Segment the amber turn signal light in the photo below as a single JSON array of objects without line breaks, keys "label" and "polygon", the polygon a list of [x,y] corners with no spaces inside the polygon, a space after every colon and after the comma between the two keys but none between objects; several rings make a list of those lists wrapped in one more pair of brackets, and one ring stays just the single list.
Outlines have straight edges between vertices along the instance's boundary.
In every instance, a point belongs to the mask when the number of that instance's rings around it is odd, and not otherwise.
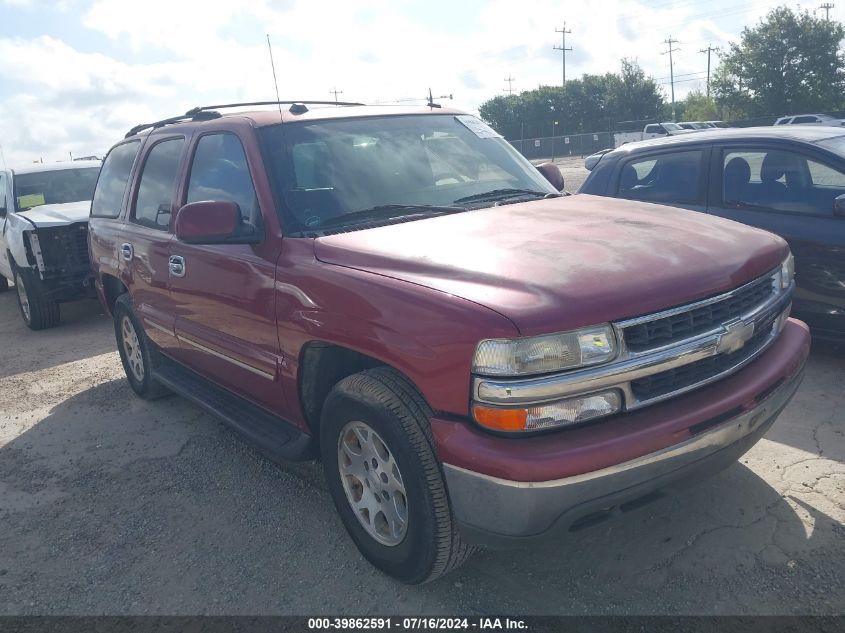
[{"label": "amber turn signal light", "polygon": [[486,407],[481,405],[473,405],[473,412],[475,420],[480,424],[493,430],[506,431],[521,431],[525,429],[528,416],[528,411],[525,409],[503,409]]}]

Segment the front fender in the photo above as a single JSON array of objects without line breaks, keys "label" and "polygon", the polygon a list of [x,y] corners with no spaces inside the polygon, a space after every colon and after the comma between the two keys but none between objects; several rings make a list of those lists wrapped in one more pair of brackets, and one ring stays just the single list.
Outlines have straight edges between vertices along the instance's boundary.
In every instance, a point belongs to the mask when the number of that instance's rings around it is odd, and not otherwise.
[{"label": "front fender", "polygon": [[7,249],[11,256],[10,264],[22,269],[35,267],[29,260],[26,247],[25,236],[25,232],[36,231],[36,226],[22,215],[14,213],[9,213],[6,220],[4,232],[4,236],[6,241]]}]

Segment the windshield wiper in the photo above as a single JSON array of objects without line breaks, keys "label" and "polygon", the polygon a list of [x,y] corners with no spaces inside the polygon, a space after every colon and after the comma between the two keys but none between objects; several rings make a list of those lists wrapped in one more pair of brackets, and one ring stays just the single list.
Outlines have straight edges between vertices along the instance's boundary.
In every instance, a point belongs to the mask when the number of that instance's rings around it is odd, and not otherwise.
[{"label": "windshield wiper", "polygon": [[539,198],[547,198],[560,197],[560,193],[545,193],[527,189],[509,188],[502,188],[463,197],[455,200],[455,203],[470,202],[476,202],[494,200],[522,195],[532,195]]},{"label": "windshield wiper", "polygon": [[[401,218],[422,217],[462,212],[468,210],[464,207],[403,204],[387,204],[375,206],[371,208],[352,212],[327,220],[313,230],[318,230],[350,224],[356,224],[370,220],[387,220]],[[402,213],[409,210],[413,213]]]}]

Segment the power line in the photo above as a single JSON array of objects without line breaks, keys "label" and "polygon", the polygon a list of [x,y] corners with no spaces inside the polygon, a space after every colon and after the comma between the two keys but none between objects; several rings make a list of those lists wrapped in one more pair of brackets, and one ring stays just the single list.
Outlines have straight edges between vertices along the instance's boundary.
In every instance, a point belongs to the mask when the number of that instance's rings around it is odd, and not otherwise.
[{"label": "power line", "polygon": [[711,53],[714,51],[718,51],[719,49],[708,44],[707,48],[699,51],[701,53],[707,53],[707,73],[706,94],[708,98],[710,95],[710,81],[711,59]]},{"label": "power line", "polygon": [[673,53],[680,49],[673,47],[673,44],[680,43],[670,35],[668,39],[664,41],[668,48],[668,49],[660,54],[669,54],[670,68],[671,97],[672,119],[674,122],[676,118],[674,86]]},{"label": "power line", "polygon": [[828,2],[826,2],[820,5],[821,9],[825,10],[825,16],[826,21],[829,21],[829,13],[831,9],[835,8],[835,4]]},{"label": "power line", "polygon": [[555,29],[555,33],[561,33],[562,37],[562,46],[553,45],[553,50],[560,50],[562,54],[562,87],[565,87],[566,79],[566,51],[572,51],[572,47],[566,48],[566,35],[571,33],[571,29],[566,29],[566,22],[564,22],[563,29]]},{"label": "power line", "polygon": [[508,88],[504,90],[508,92],[509,96],[512,96],[513,92],[512,84],[515,79],[509,73],[509,76],[503,80],[508,83]]},{"label": "power line", "polygon": [[334,89],[329,91],[329,93],[334,95],[335,102],[337,103],[338,101],[338,96],[339,94],[343,94],[343,90],[338,91],[335,86],[335,88]]}]

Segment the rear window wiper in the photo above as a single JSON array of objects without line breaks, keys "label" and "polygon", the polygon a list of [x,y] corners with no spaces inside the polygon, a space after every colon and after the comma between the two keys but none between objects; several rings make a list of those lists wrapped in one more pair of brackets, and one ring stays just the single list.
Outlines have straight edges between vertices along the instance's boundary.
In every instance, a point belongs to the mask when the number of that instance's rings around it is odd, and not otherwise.
[{"label": "rear window wiper", "polygon": [[[441,215],[466,211],[466,207],[456,206],[416,205],[412,204],[385,204],[362,210],[346,213],[340,216],[326,220],[313,229],[318,230],[350,224],[355,224],[369,220],[375,220],[417,217],[424,217],[434,215]],[[408,210],[412,213],[402,213]]]},{"label": "rear window wiper", "polygon": [[521,195],[532,195],[539,198],[561,197],[559,193],[546,193],[528,189],[510,188],[502,188],[463,197],[455,200],[455,203],[474,202],[493,200]]}]

